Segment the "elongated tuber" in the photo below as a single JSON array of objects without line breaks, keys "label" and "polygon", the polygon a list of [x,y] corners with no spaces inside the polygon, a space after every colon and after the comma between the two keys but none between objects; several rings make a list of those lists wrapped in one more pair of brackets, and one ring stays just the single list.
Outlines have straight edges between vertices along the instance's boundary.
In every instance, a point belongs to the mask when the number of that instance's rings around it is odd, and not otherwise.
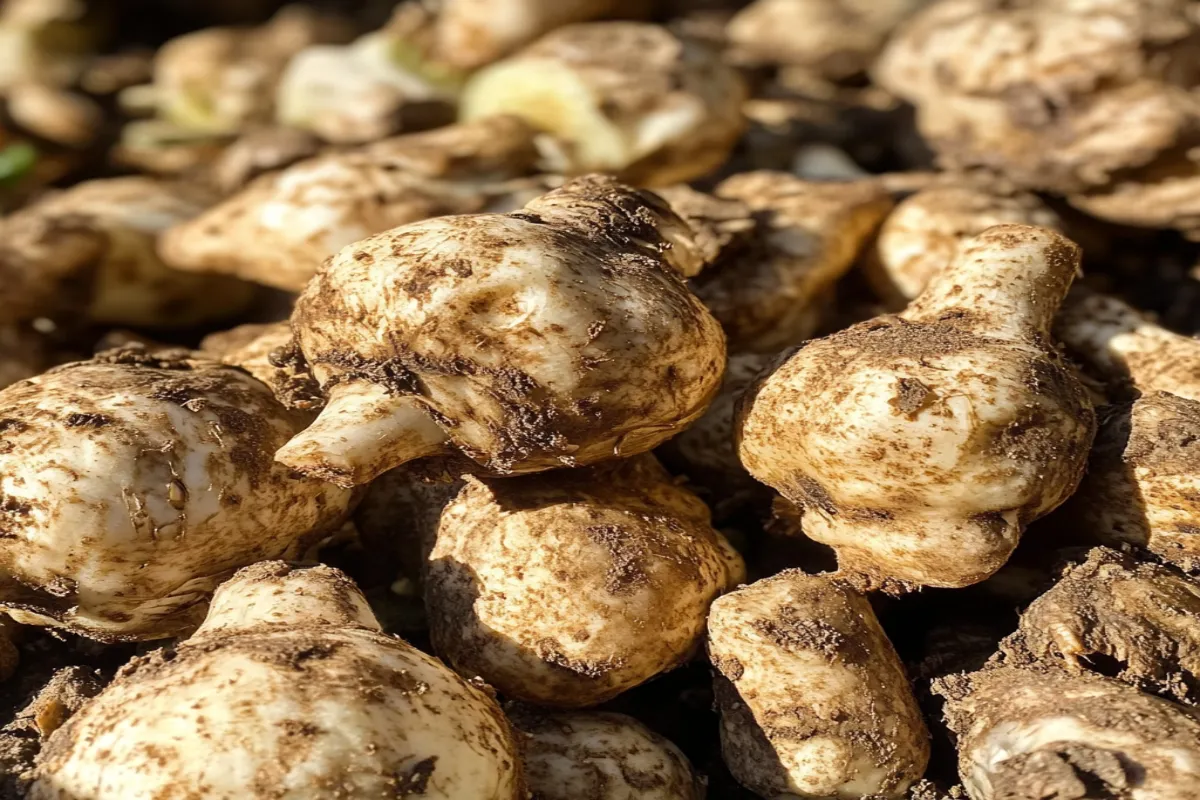
[{"label": "elongated tuber", "polygon": [[280,562],[266,562],[240,571],[217,591],[207,618],[193,637],[176,646],[134,659],[109,687],[53,734],[42,753],[29,800],[72,800],[84,796],[100,800],[150,800],[184,788],[207,798],[259,798],[335,796],[349,799],[416,796],[445,799],[522,800],[526,797],[517,747],[507,721],[491,696],[399,639],[383,634],[359,590],[343,573],[325,566],[295,570]]},{"label": "elongated tuber", "polygon": [[740,557],[709,524],[707,507],[688,491],[676,485],[650,456],[642,456],[619,465],[509,479],[468,479],[462,492],[446,507],[426,566],[425,593],[434,648],[463,674],[480,674],[506,696],[547,706],[582,707],[598,704],[684,662],[696,650],[711,600],[745,576]]},{"label": "elongated tuber", "polygon": [[335,527],[348,512],[349,492],[332,486],[296,477],[270,459],[272,451],[300,429],[306,418],[280,406],[267,388],[239,370],[174,351],[151,356],[137,349],[111,351],[92,361],[68,365],[0,391],[0,497],[0,608],[23,623],[62,627],[100,640],[151,639],[175,635],[198,625],[211,590],[234,569],[262,559],[296,554]]},{"label": "elongated tuber", "polygon": [[1049,325],[1079,266],[1079,248],[1053,231],[1029,226],[995,226],[965,244],[956,261],[936,276],[922,295],[899,316],[883,316],[807,344],[747,392],[741,413],[739,455],[749,472],[802,508],[805,534],[837,549],[840,567],[875,580],[954,588],[982,581],[1004,564],[1027,524],[1059,506],[1077,487],[1097,425],[1087,393],[1049,343]]},{"label": "elongated tuber", "polygon": [[517,114],[547,134],[540,139],[550,171],[575,174],[596,171],[612,172],[638,184],[659,185],[691,180],[715,169],[728,155],[744,126],[740,106],[744,92],[736,74],[715,54],[697,43],[679,39],[663,27],[640,23],[611,22],[574,25],[556,30],[511,57],[479,71],[464,88],[461,110],[464,119],[477,119],[498,114]]},{"label": "elongated tuber", "polygon": [[724,759],[738,781],[763,797],[843,798],[898,797],[923,774],[929,755],[928,734],[899,659],[865,598],[827,578],[788,570],[719,598],[713,605],[708,624],[708,650],[713,666]]},{"label": "elongated tuber", "polygon": [[650,450],[701,415],[719,387],[725,348],[720,326],[688,290],[683,278],[703,265],[688,227],[654,196],[601,177],[576,179],[511,214],[438,218],[389,231],[346,248],[305,288],[291,320],[302,352],[329,398],[317,422],[278,451],[277,459],[299,471],[347,486],[359,484],[417,457],[459,451],[495,472],[508,474],[584,465]]}]

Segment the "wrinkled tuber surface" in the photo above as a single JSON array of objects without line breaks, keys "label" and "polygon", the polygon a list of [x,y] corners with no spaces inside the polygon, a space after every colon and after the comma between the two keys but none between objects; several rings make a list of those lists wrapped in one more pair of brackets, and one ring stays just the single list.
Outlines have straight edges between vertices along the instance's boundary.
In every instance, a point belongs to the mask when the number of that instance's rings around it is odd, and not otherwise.
[{"label": "wrinkled tuber surface", "polygon": [[137,348],[107,352],[93,360],[64,366],[0,391],[0,496],[0,607],[20,622],[61,627],[101,640],[164,638],[190,629],[200,621],[210,592],[232,570],[259,560],[298,553],[335,526],[346,513],[350,498],[348,491],[297,477],[271,460],[272,451],[301,429],[305,418],[280,406],[267,388],[241,371],[175,351],[149,355]]},{"label": "wrinkled tuber surface", "polygon": [[1054,587],[1033,602],[1021,617],[1020,629],[1002,646],[1018,663],[1031,659],[1044,663],[1060,663],[1072,672],[1099,671],[1112,664],[1120,671],[1114,676],[1141,689],[1174,696],[1184,703],[1200,699],[1200,584],[1168,568],[1149,563],[1140,563],[1131,557],[1106,548],[1094,548],[1083,563],[1070,567]]},{"label": "wrinkled tuber surface", "polygon": [[928,734],[900,661],[865,598],[824,577],[788,570],[715,600],[708,622],[708,653],[713,663],[716,699],[721,715],[721,741],[725,761],[739,782],[764,797],[801,797],[824,798],[898,797],[923,774],[929,755]]},{"label": "wrinkled tuber surface", "polygon": [[171,230],[164,238],[161,250],[167,264],[190,271],[216,271],[287,290],[300,291],[325,260],[346,246],[395,227],[431,217],[487,211],[490,204],[503,204],[517,186],[511,181],[531,172],[535,155],[531,130],[514,117],[502,117],[380,141],[355,149],[323,155],[258,179],[230,198]]},{"label": "wrinkled tuber surface", "polygon": [[417,796],[442,799],[523,800],[525,796],[517,747],[508,723],[492,697],[400,639],[383,634],[357,587],[342,572],[323,566],[300,570],[275,561],[244,568],[218,590],[206,620],[191,639],[137,658],[97,697],[51,736],[40,758],[29,800],[59,799],[136,800],[164,797],[181,789],[209,798],[259,798],[336,796],[348,799]]},{"label": "wrinkled tuber surface", "polygon": [[705,797],[704,787],[685,756],[673,744],[630,717],[616,713],[546,712],[527,707],[506,708],[509,719],[522,736],[527,785],[537,800],[633,800],[701,800]]},{"label": "wrinkled tuber surface", "polygon": [[1012,223],[1034,225],[1055,229],[1061,228],[1058,216],[1034,195],[1022,192],[1002,193],[966,184],[932,187],[916,193],[899,203],[883,223],[873,250],[866,259],[867,275],[873,290],[896,307],[902,307],[921,293],[932,278],[953,261],[963,241],[980,234],[993,225]]},{"label": "wrinkled tuber surface", "polygon": [[837,549],[840,568],[881,581],[954,588],[980,582],[1005,564],[1026,525],[1060,505],[1077,487],[1095,431],[1095,417],[1087,393],[1048,342],[1049,325],[1079,266],[1079,250],[1073,243],[1048,229],[1004,224],[966,242],[955,261],[901,315],[879,317],[809,343],[746,392],[740,419],[739,455],[750,473],[802,508],[804,534]]},{"label": "wrinkled tuber surface", "polygon": [[467,479],[464,489],[445,508],[426,567],[425,593],[434,648],[463,674],[479,674],[506,696],[549,706],[582,707],[598,704],[684,662],[696,650],[711,600],[745,576],[740,558],[720,534],[709,526],[707,507],[690,492],[673,484],[668,474],[648,455],[611,468],[602,467],[507,479]]},{"label": "wrinkled tuber surface", "polygon": [[459,451],[493,471],[510,474],[589,464],[650,450],[700,416],[718,390],[725,358],[721,328],[685,284],[684,274],[693,274],[701,263],[687,226],[656,197],[601,177],[578,178],[511,214],[443,217],[395,229],[347,247],[310,282],[297,304],[291,322],[301,350],[330,400],[316,423],[285,446],[275,457],[292,468],[344,485],[359,484],[417,457]]},{"label": "wrinkled tuber surface", "polygon": [[958,737],[960,775],[973,800],[1022,800],[1112,798],[1135,800],[1189,800],[1200,794],[1200,721],[1192,711],[1108,679],[1040,670],[1005,667],[989,669],[940,681],[938,690],[946,699],[946,721]]},{"label": "wrinkled tuber surface", "polygon": [[744,93],[736,73],[703,45],[678,38],[663,27],[640,23],[612,22],[573,25],[554,31],[510,58],[479,71],[464,88],[461,116],[471,120],[505,113],[521,116],[547,135],[540,140],[550,170],[563,173],[612,172],[638,184],[661,185],[694,179],[720,166],[745,127],[740,107]]},{"label": "wrinkled tuber surface", "polygon": [[662,192],[665,199],[697,232],[697,241],[705,247],[708,264],[692,282],[693,290],[723,325],[731,349],[773,353],[807,339],[817,328],[834,284],[851,267],[856,256],[892,206],[888,193],[875,182],[808,182],[784,173],[763,171],[739,174],[720,183],[711,197],[680,186]]}]

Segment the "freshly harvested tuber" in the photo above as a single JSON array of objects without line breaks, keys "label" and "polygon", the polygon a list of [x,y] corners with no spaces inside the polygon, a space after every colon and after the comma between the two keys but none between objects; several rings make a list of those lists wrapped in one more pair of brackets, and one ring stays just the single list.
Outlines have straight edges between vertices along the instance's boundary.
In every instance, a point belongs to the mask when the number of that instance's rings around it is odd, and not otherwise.
[{"label": "freshly harvested tuber", "polygon": [[0,608],[21,623],[59,627],[103,641],[164,638],[190,630],[201,620],[210,592],[234,569],[260,560],[297,554],[338,526],[349,510],[350,492],[296,476],[271,460],[272,451],[303,427],[305,417],[281,407],[267,388],[242,371],[173,351],[155,353],[127,348],[102,354],[93,360],[64,366],[0,391]]},{"label": "freshly harvested tuber", "polygon": [[501,114],[517,114],[546,134],[539,139],[550,172],[573,174],[599,171],[616,173],[634,183],[658,186],[695,179],[715,169],[726,159],[745,126],[740,106],[745,94],[737,74],[700,43],[682,40],[661,26],[627,21],[572,25],[553,32],[509,58],[479,71],[464,87],[461,116],[469,120]]},{"label": "freshly harvested tuber", "polygon": [[546,712],[526,707],[506,708],[507,716],[522,737],[527,784],[533,798],[543,800],[703,800],[705,793],[703,784],[684,755],[673,744],[630,717],[617,713]]},{"label": "freshly harvested tuber", "polygon": [[142,177],[125,177],[88,181],[36,201],[0,221],[0,313],[10,321],[81,314],[97,323],[181,328],[239,312],[252,298],[252,287],[222,276],[192,275],[167,268],[155,253],[156,239],[166,228],[200,214],[211,200],[208,193],[193,187]]},{"label": "freshly harvested tuber", "polygon": [[947,699],[945,718],[958,738],[960,776],[972,800],[1043,800],[1047,798],[1127,798],[1131,800],[1191,800],[1200,794],[1200,719],[1188,709],[1105,678],[1090,676],[1072,676],[1054,670],[993,667],[965,676],[955,676],[935,683],[935,689]]},{"label": "freshly harvested tuber", "polygon": [[193,637],[175,646],[137,658],[120,672],[116,680],[51,736],[42,753],[29,800],[151,800],[184,790],[206,798],[336,797],[350,799],[417,796],[445,800],[525,800],[518,747],[503,713],[490,695],[399,639],[382,633],[363,596],[345,574],[325,566],[296,570],[281,562],[267,562],[243,569],[217,590],[208,617]]},{"label": "freshly harvested tuber", "polygon": [[774,353],[809,338],[817,328],[834,284],[852,267],[855,258],[892,206],[888,193],[875,182],[809,182],[781,172],[760,171],[737,175],[719,183],[711,197],[684,186],[668,188],[661,193],[675,211],[693,227],[709,263],[692,282],[693,289],[724,327],[731,349]]},{"label": "freshly harvested tuber", "polygon": [[160,249],[166,263],[183,270],[232,274],[252,281],[292,291],[300,291],[324,261],[344,247],[391,228],[432,217],[485,211],[492,204],[502,204],[521,185],[513,180],[532,173],[534,158],[533,131],[515,117],[501,117],[382,141],[356,149],[323,155],[260,178],[227,200],[167,232]]},{"label": "freshly harvested tuber", "polygon": [[442,217],[395,229],[347,247],[306,286],[291,319],[300,348],[329,399],[318,421],[275,454],[288,467],[345,486],[357,485],[415,458],[459,451],[493,472],[511,474],[585,465],[646,452],[700,417],[720,386],[725,344],[719,325],[684,283],[703,264],[689,228],[656,197],[601,177],[578,178],[511,214]]},{"label": "freshly harvested tuber", "polygon": [[787,570],[729,594],[713,603],[708,623],[708,652],[713,664],[717,705],[721,715],[721,743],[726,764],[739,782],[763,797],[835,798],[853,800],[864,797],[898,798],[923,774],[929,755],[929,736],[900,661],[865,598],[827,578]]},{"label": "freshly harvested tuber", "polygon": [[884,300],[900,309],[922,292],[933,276],[953,261],[962,242],[995,225],[1010,223],[1034,225],[1054,229],[1062,228],[1058,216],[1033,194],[1022,192],[1005,193],[964,183],[958,185],[936,185],[916,193],[899,203],[883,223],[873,250],[865,260],[866,274],[873,290]]},{"label": "freshly harvested tuber", "polygon": [[1113,676],[1140,689],[1176,696],[1181,702],[1200,701],[1195,691],[1200,685],[1200,584],[1170,569],[1150,563],[1140,563],[1127,555],[1103,547],[1092,549],[1085,562],[1069,567],[1059,582],[1031,604],[1021,617],[1020,630],[1002,644],[1002,649],[1019,661],[1058,663],[1074,673],[1092,671],[1106,662],[1117,665],[1119,672]]},{"label": "freshly harvested tuber", "polygon": [[709,523],[707,507],[694,495],[675,484],[653,457],[643,456],[618,465],[506,479],[467,478],[463,490],[445,508],[425,571],[425,596],[434,648],[462,674],[482,676],[505,696],[541,705],[574,708],[596,705],[683,663],[696,651],[711,600],[745,577],[740,557]]},{"label": "freshly harvested tuber", "polygon": [[1111,381],[1116,397],[1135,395],[1136,399],[1111,405],[1102,410],[1100,429],[1080,491],[1063,510],[1063,518],[1076,524],[1085,534],[1111,545],[1127,544],[1145,548],[1190,572],[1200,572],[1200,504],[1196,503],[1200,486],[1200,342],[1164,329],[1119,300],[1098,293],[1074,291],[1055,325],[1055,331],[1074,356]]},{"label": "freshly harvested tuber", "polygon": [[200,344],[203,353],[228,365],[239,367],[269,387],[281,403],[291,409],[306,411],[318,410],[323,402],[319,388],[296,352],[291,329],[287,322],[250,324],[208,335]]},{"label": "freshly harvested tuber", "polygon": [[1079,266],[1079,248],[1057,233],[1030,225],[995,226],[965,243],[955,262],[937,275],[919,298],[898,316],[882,316],[807,344],[748,390],[741,408],[738,453],[748,471],[802,509],[804,534],[837,550],[840,568],[878,583],[894,581],[902,585],[960,587],[984,580],[1006,562],[1026,525],[1060,505],[1078,486],[1097,423],[1086,391],[1049,342],[1049,326]]}]

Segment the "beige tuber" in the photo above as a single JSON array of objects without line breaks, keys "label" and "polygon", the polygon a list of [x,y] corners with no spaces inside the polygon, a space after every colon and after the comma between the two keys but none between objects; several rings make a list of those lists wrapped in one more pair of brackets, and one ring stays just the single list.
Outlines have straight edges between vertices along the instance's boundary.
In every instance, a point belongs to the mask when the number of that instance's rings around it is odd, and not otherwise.
[{"label": "beige tuber", "polygon": [[325,260],[343,248],[382,231],[431,217],[486,211],[491,204],[503,204],[522,184],[513,180],[531,173],[535,156],[531,129],[515,118],[503,117],[380,141],[357,149],[318,156],[256,180],[235,195],[167,232],[160,247],[165,262],[182,270],[225,273],[286,290],[300,291]]},{"label": "beige tuber", "polygon": [[259,560],[298,553],[337,527],[348,511],[350,492],[296,476],[271,460],[271,452],[302,428],[305,418],[280,406],[267,388],[242,371],[171,350],[150,356],[143,350],[108,351],[92,361],[64,366],[0,391],[0,608],[22,623],[60,627],[103,641],[164,638],[198,625],[211,590],[234,569]]},{"label": "beige tuber", "polygon": [[712,171],[724,161],[744,128],[741,105],[745,93],[735,72],[701,44],[680,39],[662,27],[643,23],[611,22],[571,25],[549,34],[510,58],[479,71],[464,87],[460,114],[469,120],[507,113],[519,115],[546,134],[538,139],[549,171],[564,173],[611,172],[638,184],[659,185],[691,180]]},{"label": "beige tuber", "polygon": [[596,705],[685,662],[696,651],[711,600],[745,577],[740,557],[709,523],[707,507],[694,495],[673,483],[669,475],[648,455],[618,465],[507,479],[468,479],[461,493],[445,507],[425,572],[425,596],[434,648],[462,674],[480,675],[507,697],[544,705],[573,708]]},{"label": "beige tuber", "polygon": [[1060,505],[1078,486],[1097,423],[1087,393],[1050,344],[1048,328],[1079,266],[1079,247],[1050,230],[1020,225],[996,226],[964,244],[955,262],[937,275],[920,297],[898,316],[882,316],[807,344],[749,390],[742,403],[738,449],[743,464],[755,476],[802,509],[805,535],[836,548],[841,569],[881,582],[957,588],[984,580],[1006,562],[1026,525]]},{"label": "beige tuber", "polygon": [[1106,407],[1086,476],[1078,494],[1064,510],[1064,518],[1077,522],[1086,534],[1110,544],[1129,544],[1144,547],[1188,571],[1200,571],[1200,506],[1196,501],[1200,478],[1200,342],[1161,328],[1118,299],[1080,290],[1072,293],[1054,329],[1073,355],[1113,382],[1119,396],[1132,390],[1137,399]]},{"label": "beige tuber", "polygon": [[765,798],[898,798],[923,774],[929,757],[928,734],[900,661],[865,598],[827,578],[790,569],[728,594],[714,603],[708,620],[708,652],[713,664],[716,700],[721,716],[721,744],[726,763],[738,782]]},{"label": "beige tuber", "polygon": [[422,456],[460,452],[492,471],[509,474],[585,465],[644,452],[666,440],[702,414],[720,386],[725,346],[719,325],[687,287],[684,279],[703,265],[689,228],[656,197],[601,177],[579,178],[511,213],[437,218],[392,230],[347,247],[311,281],[297,303],[291,322],[301,350],[329,399],[317,422],[278,451],[276,458],[293,469],[347,486],[364,483],[385,471]]},{"label": "beige tuber", "polygon": [[444,800],[526,800],[517,745],[500,708],[486,691],[463,680],[434,659],[381,630],[359,590],[343,573],[325,566],[296,570],[281,562],[266,562],[240,571],[217,591],[209,614],[194,636],[178,645],[137,658],[104,691],[52,735],[41,756],[29,800],[149,800],[185,790],[207,798],[339,797],[343,799],[419,796]]},{"label": "beige tuber", "polygon": [[1200,721],[1191,710],[1108,679],[1092,676],[1071,676],[1058,671],[1001,667],[946,679],[934,685],[947,700],[945,718],[958,738],[960,776],[972,800],[1041,800],[1045,798],[1121,798],[1131,800],[1190,800],[1200,794]]},{"label": "beige tuber", "polygon": [[522,738],[527,783],[533,797],[541,800],[703,800],[705,795],[703,784],[684,755],[671,743],[630,717],[617,713],[546,712],[526,707],[506,708],[508,717]]}]

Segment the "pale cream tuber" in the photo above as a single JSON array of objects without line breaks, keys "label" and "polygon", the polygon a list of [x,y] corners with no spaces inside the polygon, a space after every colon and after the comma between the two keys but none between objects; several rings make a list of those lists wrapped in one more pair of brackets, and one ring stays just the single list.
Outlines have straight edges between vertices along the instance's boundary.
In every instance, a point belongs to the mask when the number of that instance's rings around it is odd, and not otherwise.
[{"label": "pale cream tuber", "polygon": [[242,371],[175,351],[149,355],[141,349],[110,351],[91,361],[68,365],[0,391],[0,499],[0,608],[22,623],[60,627],[103,641],[164,638],[191,629],[201,620],[209,594],[232,570],[259,560],[297,554],[336,527],[348,512],[350,492],[296,476],[271,460],[271,452],[301,428],[306,418],[280,406],[267,388]]},{"label": "pale cream tuber", "polygon": [[689,228],[656,197],[601,177],[579,178],[510,214],[443,217],[399,228],[347,247],[307,285],[291,318],[300,349],[329,398],[317,422],[286,445],[275,457],[291,468],[345,485],[357,485],[417,457],[460,452],[496,473],[510,474],[589,464],[649,451],[701,415],[720,386],[725,346],[719,326],[683,280],[703,265]]},{"label": "pale cream tuber", "polygon": [[612,172],[638,184],[659,185],[691,180],[712,171],[724,161],[744,128],[741,106],[744,93],[737,74],[714,53],[697,43],[681,40],[662,27],[643,23],[610,22],[572,25],[549,34],[522,51],[477,73],[464,88],[461,111],[465,120],[507,113],[519,115],[546,134],[540,138],[548,170],[561,173]]},{"label": "pale cream tuber", "polygon": [[669,475],[648,455],[618,465],[507,479],[467,479],[464,489],[446,506],[426,565],[425,594],[434,649],[465,675],[480,675],[506,696],[542,705],[573,708],[596,705],[685,662],[696,651],[711,600],[744,578],[742,560],[722,536],[710,527],[707,508],[698,498],[672,482]]},{"label": "pale cream tuber", "polygon": [[517,742],[498,705],[486,691],[463,680],[434,659],[381,630],[359,590],[344,574],[325,566],[294,570],[281,562],[266,562],[240,571],[217,591],[209,615],[193,637],[173,647],[136,658],[104,691],[53,734],[42,752],[29,800],[74,800],[84,796],[98,800],[150,800],[185,789],[206,798],[262,798],[336,796],[344,799],[417,796],[445,800],[525,800]]},{"label": "pale cream tuber", "polygon": [[898,316],[882,316],[807,344],[746,392],[740,419],[738,454],[750,473],[802,508],[805,535],[836,548],[841,569],[882,582],[949,587],[965,586],[985,579],[1006,562],[1026,525],[1060,505],[1078,486],[1097,424],[1087,393],[1050,344],[1048,328],[1079,266],[1079,248],[1050,230],[1025,225],[995,226],[965,243],[955,262],[937,275],[920,297]]},{"label": "pale cream tuber", "polygon": [[673,744],[630,717],[616,713],[547,712],[525,707],[509,707],[505,712],[523,740],[523,751],[528,788],[537,800],[686,800],[703,800],[705,793],[703,784],[684,755]]},{"label": "pale cream tuber", "polygon": [[788,570],[721,597],[713,605],[708,624],[708,652],[713,664],[717,705],[721,715],[721,742],[725,760],[736,780],[763,797],[836,798],[850,800],[865,797],[895,798],[903,796],[909,785],[923,775],[929,756],[928,734],[900,661],[865,598],[827,578]]},{"label": "pale cream tuber", "polygon": [[160,251],[168,264],[183,270],[226,273],[287,290],[300,291],[324,261],[344,247],[391,228],[432,217],[485,211],[491,203],[502,204],[520,184],[513,180],[531,174],[535,157],[532,131],[516,118],[502,117],[377,142],[352,150],[319,156],[258,179],[232,197],[172,229],[163,238]]}]

